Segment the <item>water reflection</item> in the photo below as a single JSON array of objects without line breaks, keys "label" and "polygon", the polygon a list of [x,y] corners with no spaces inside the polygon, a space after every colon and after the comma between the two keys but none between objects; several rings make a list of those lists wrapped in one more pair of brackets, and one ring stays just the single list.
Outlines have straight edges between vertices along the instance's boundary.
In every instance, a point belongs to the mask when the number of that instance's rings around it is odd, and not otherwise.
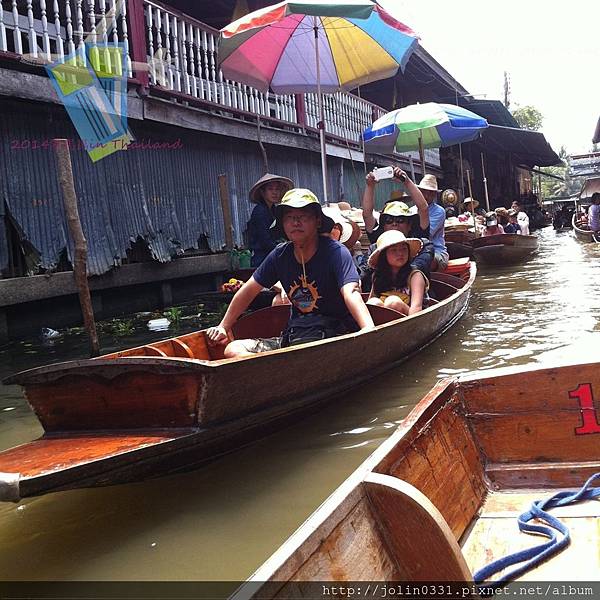
[{"label": "water reflection", "polygon": [[[468,371],[531,363],[543,364],[594,359],[600,340],[600,248],[582,245],[568,234],[546,229],[541,232],[540,252],[527,264],[516,268],[480,269],[468,314],[450,331],[410,361],[349,394],[290,427],[196,471],[130,485],[60,493],[14,505],[0,505],[0,579],[188,579],[242,579],[248,576],[389,434],[437,379]],[[2,376],[19,369],[85,355],[88,344],[80,332],[58,339],[52,347],[42,348],[39,341],[14,344],[0,352]],[[40,429],[16,387],[0,388],[0,442],[5,448],[38,435]],[[112,341],[106,351],[165,337],[147,332]],[[348,369],[360,356],[349,356]]]}]

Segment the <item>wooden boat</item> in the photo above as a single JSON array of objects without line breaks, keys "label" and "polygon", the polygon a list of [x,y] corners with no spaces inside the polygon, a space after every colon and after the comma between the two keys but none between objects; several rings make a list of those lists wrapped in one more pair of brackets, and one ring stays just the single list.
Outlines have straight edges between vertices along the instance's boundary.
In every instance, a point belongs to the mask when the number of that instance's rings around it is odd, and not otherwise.
[{"label": "wooden boat", "polygon": [[575,237],[579,240],[587,243],[600,242],[600,236],[595,236],[593,232],[588,228],[584,230],[584,227],[588,227],[582,224],[580,220],[577,220],[577,215],[574,213],[572,221],[572,227]]},{"label": "wooden boat", "polygon": [[473,249],[473,241],[475,238],[475,233],[467,229],[446,229],[444,233],[446,246],[451,260],[452,259],[467,257],[472,257]]},{"label": "wooden boat", "polygon": [[[119,483],[192,466],[249,442],[336,395],[341,394],[416,353],[455,323],[465,313],[476,271],[473,263],[468,281],[448,275],[432,275],[431,287],[438,301],[410,318],[383,307],[368,306],[377,326],[372,330],[237,359],[223,359],[222,348],[207,345],[204,330],[92,359],[56,364],[25,371],[8,378],[5,383],[22,385],[28,401],[44,428],[45,434],[37,440],[0,453],[0,500],[12,500],[62,489]],[[278,336],[288,320],[289,306],[275,306],[254,312],[239,320],[233,332],[236,339]],[[362,359],[349,367],[346,357],[360,355]]]},{"label": "wooden boat", "polygon": [[[533,500],[544,499],[565,488],[579,488],[592,475],[600,470],[600,409],[594,409],[592,392],[600,396],[600,363],[547,368],[516,368],[487,371],[440,381],[411,412],[404,422],[232,596],[236,600],[253,597],[285,598],[311,597],[311,582],[345,581],[470,582],[475,571],[498,558],[535,545],[547,539],[519,533],[515,517],[529,509]],[[550,511],[570,528],[573,543],[565,551],[521,577],[527,580],[595,580],[600,568],[600,503],[595,500]]]},{"label": "wooden boat", "polygon": [[538,238],[534,235],[506,234],[498,234],[490,236],[480,237],[473,240],[473,252],[475,259],[485,264],[496,265],[505,265],[517,263],[527,258],[537,250],[538,246]]}]

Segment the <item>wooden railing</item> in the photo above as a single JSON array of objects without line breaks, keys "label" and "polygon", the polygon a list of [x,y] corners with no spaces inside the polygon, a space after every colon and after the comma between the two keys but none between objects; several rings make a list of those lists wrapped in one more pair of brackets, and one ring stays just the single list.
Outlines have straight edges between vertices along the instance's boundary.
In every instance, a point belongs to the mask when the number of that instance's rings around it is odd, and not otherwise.
[{"label": "wooden railing", "polygon": [[[225,79],[218,67],[217,55],[219,31],[156,0],[0,0],[0,51],[24,57],[36,63],[61,62],[71,55],[78,54],[86,64],[85,41],[106,48],[120,45],[125,49],[127,74],[142,86],[178,97],[188,97],[212,107],[222,107],[235,116],[259,115],[279,126],[289,125],[297,129],[316,129],[319,121],[315,94],[283,95],[261,92],[247,85]],[[360,144],[362,131],[386,111],[354,94],[339,92],[324,95],[325,115],[325,130],[335,143]],[[100,61],[106,71],[120,74],[120,65],[111,64],[111,52],[100,53]],[[428,162],[439,165],[439,151],[426,152]],[[417,159],[418,153],[408,153]]]},{"label": "wooden railing", "polygon": [[223,74],[217,67],[217,53],[218,31],[194,19],[160,3],[149,0],[144,0],[144,8],[146,28],[147,57],[150,68],[149,73],[151,84],[229,108],[293,123],[298,123],[294,95],[265,94],[249,86],[222,78]]},{"label": "wooden railing", "polygon": [[[67,56],[78,54],[86,65],[87,61],[84,44],[88,42],[108,49],[112,46],[124,46],[127,59],[127,70],[131,77],[131,63],[129,51],[127,4],[124,0],[26,0],[25,2],[16,0],[0,0],[0,51],[22,56],[34,63],[45,64],[56,61],[63,62]],[[116,74],[120,74],[122,65],[110,63],[115,54],[99,52],[103,67]]]}]

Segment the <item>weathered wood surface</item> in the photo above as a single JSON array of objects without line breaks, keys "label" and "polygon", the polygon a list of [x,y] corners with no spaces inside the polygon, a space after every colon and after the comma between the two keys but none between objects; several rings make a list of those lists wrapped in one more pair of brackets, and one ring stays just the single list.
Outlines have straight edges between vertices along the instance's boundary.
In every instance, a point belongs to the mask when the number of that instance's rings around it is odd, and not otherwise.
[{"label": "weathered wood surface", "polygon": [[[587,385],[600,387],[599,363],[553,368],[511,368],[462,376],[455,380],[442,380],[426,395],[394,433],[369,457],[238,591],[235,600],[260,594],[260,581],[291,581],[301,573],[308,580],[310,571],[301,571],[302,564],[320,564],[315,576],[330,572],[331,563],[346,564],[341,548],[346,543],[366,558],[356,568],[363,578],[383,579],[381,564],[396,564],[403,581],[418,581],[422,578],[437,579],[422,561],[424,547],[428,547],[438,569],[450,580],[470,580],[470,572],[497,558],[539,543],[539,539],[518,533],[516,517],[529,508],[533,499],[543,498],[565,488],[578,489],[592,473],[600,471],[600,425],[594,430],[599,408],[592,401]],[[527,580],[593,580],[598,571],[600,559],[598,552],[600,503],[591,501],[552,511],[568,525],[578,541],[560,555],[521,578]],[[350,539],[336,535],[347,525],[351,507],[362,501],[363,488],[371,506],[368,535],[358,526]],[[540,419],[544,431],[526,439],[504,434],[496,419]],[[537,458],[549,449],[545,436],[564,425],[566,414],[579,413],[579,435],[568,421],[566,427],[572,434],[572,441],[554,440],[553,460],[538,463]],[[342,581],[354,579],[345,569],[335,570]],[[509,484],[503,492],[493,491],[501,477]],[[493,462],[498,452],[508,455],[505,462]],[[462,557],[454,549],[460,539]],[[384,544],[372,538],[376,531]],[[584,422],[586,433],[580,433]],[[576,457],[588,454],[585,460]]]},{"label": "weathered wood surface", "polygon": [[[384,539],[401,571],[401,580],[416,581],[471,581],[471,575],[456,540],[442,515],[426,496],[410,484],[390,476],[372,473],[365,477],[364,485]],[[435,561],[430,560],[435,555]]]},{"label": "weathered wood surface", "polygon": [[393,449],[384,464],[376,466],[377,473],[385,473],[409,482],[429,498],[444,517],[456,537],[460,537],[471,522],[482,502],[486,492],[482,459],[465,422],[455,411],[459,410],[456,401],[448,404],[436,414],[434,425],[425,428],[421,431],[415,430]]},{"label": "weathered wood surface", "polygon": [[[149,465],[155,461],[157,471],[170,470],[168,454],[173,453],[174,468],[180,468],[188,460],[195,464],[219,453],[233,449],[333,396],[344,392],[400,362],[438,337],[465,312],[475,274],[474,265],[469,281],[459,290],[445,282],[432,282],[439,287],[441,301],[411,317],[401,317],[394,311],[378,307],[370,308],[380,326],[373,330],[237,359],[222,359],[222,347],[208,346],[203,332],[197,332],[85,361],[75,361],[38,368],[15,375],[6,382],[23,384],[29,402],[47,431],[71,441],[75,461],[83,460],[72,432],[113,432],[118,435],[127,430],[154,428],[195,428],[183,445],[164,444],[121,454],[114,481],[136,478],[135,465],[138,460],[145,473],[151,472]],[[50,449],[41,468],[56,474],[47,490],[56,489],[56,480],[64,487],[95,484],[95,477],[110,483],[112,465],[108,463],[103,471],[100,458],[95,458],[88,474],[63,469],[50,450],[53,438],[45,437]],[[266,310],[263,320],[258,312],[239,322],[236,335],[278,335],[286,320],[289,308],[284,306]],[[365,357],[349,374],[345,357],[352,354]],[[308,365],[329,365],[308,378],[300,376]],[[36,494],[44,491],[42,481],[36,481]],[[284,386],[273,385],[273,373]],[[24,477],[21,490],[28,489]]]}]

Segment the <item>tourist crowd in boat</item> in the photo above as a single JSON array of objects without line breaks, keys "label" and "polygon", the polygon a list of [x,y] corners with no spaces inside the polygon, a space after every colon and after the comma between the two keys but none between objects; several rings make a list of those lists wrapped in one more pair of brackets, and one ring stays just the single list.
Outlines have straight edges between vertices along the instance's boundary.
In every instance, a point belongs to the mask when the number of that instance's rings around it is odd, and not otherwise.
[{"label": "tourist crowd in boat", "polygon": [[[408,191],[407,196],[395,190],[379,215],[375,215],[374,204],[377,182],[373,173],[367,174],[362,211],[366,233],[371,244],[366,256],[355,248],[361,230],[344,217],[339,206],[322,207],[318,199],[310,190],[293,187],[294,183],[286,177],[270,174],[263,176],[250,190],[250,200],[255,203],[248,229],[256,271],[236,294],[220,324],[207,331],[209,343],[226,345],[223,356],[233,357],[271,350],[361,330],[371,330],[375,325],[366,304],[380,305],[406,316],[421,311],[428,296],[430,271],[445,269],[449,261],[444,241],[445,210],[435,202],[439,191],[434,175],[426,175],[417,186],[402,169],[394,168],[393,175]],[[262,289],[275,287],[280,290],[275,303],[290,303],[291,309],[288,324],[280,338],[232,340],[232,327]],[[412,209],[404,200],[411,199]]]},{"label": "tourist crowd in boat", "polygon": [[[236,294],[220,324],[206,331],[210,344],[224,344],[224,357],[233,357],[266,351],[373,328],[374,324],[367,305],[371,304],[397,311],[398,316],[418,314],[430,301],[430,272],[446,270],[449,260],[444,231],[449,219],[457,218],[455,208],[444,209],[438,202],[440,191],[435,176],[427,174],[417,184],[401,168],[395,167],[389,173],[407,191],[393,190],[379,214],[375,209],[379,178],[374,171],[367,174],[360,212],[344,202],[323,207],[312,191],[297,187],[290,178],[267,173],[252,186],[249,196],[254,206],[248,226],[249,245],[252,251],[252,266],[257,269]],[[258,294],[265,288],[278,290],[273,304],[291,304],[289,322],[280,337],[264,339],[232,340],[232,327]],[[473,198],[465,198],[457,222],[472,223],[479,235],[486,236],[509,233],[529,235],[529,218],[516,200],[509,209],[502,207],[486,213]],[[362,231],[357,221],[363,225],[368,244],[361,243]]]}]

